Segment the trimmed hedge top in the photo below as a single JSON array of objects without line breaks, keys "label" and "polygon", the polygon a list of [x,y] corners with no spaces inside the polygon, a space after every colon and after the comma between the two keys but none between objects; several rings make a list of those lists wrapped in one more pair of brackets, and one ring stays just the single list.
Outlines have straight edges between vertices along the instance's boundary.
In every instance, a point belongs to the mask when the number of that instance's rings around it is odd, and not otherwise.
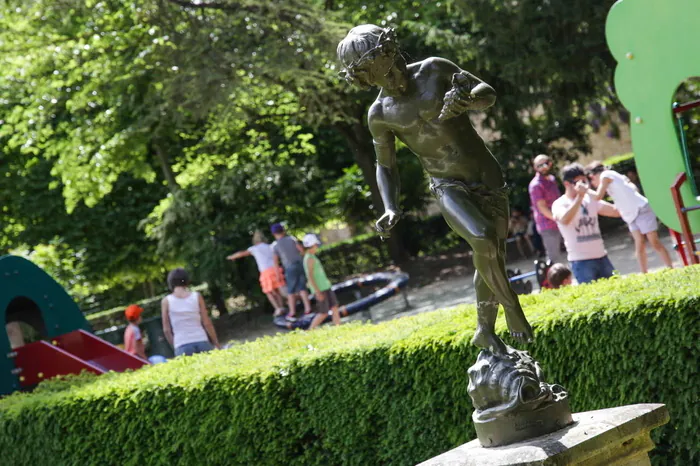
[{"label": "trimmed hedge top", "polygon": [[[267,337],[226,350],[182,358],[125,374],[85,375],[44,382],[32,394],[15,394],[0,400],[0,450],[12,464],[110,464],[122,450],[134,452],[122,464],[281,464],[414,464],[473,438],[465,369],[475,361],[477,350],[469,344],[476,321],[474,306],[462,306],[376,324],[352,324]],[[572,408],[579,411],[635,402],[665,402],[670,408],[673,428],[659,428],[657,455],[669,464],[690,464],[698,456],[692,441],[700,426],[697,387],[698,348],[697,329],[700,301],[700,266],[642,275],[635,275],[521,297],[526,313],[536,329],[537,342],[527,347],[548,372],[547,382],[563,384],[571,394]],[[500,332],[506,333],[502,314],[497,324]]]}]

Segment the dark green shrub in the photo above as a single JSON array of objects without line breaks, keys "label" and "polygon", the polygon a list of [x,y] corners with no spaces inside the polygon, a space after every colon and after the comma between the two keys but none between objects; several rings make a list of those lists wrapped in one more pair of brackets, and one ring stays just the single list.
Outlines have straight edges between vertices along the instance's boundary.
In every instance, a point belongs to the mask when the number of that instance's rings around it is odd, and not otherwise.
[{"label": "dark green shrub", "polygon": [[[392,264],[388,249],[388,244],[375,233],[369,233],[321,248],[320,255],[325,269],[331,280],[339,280],[352,275],[375,272]],[[461,246],[468,248],[466,242],[450,229],[441,215],[424,218],[409,216],[403,220],[403,234],[402,239],[409,253],[413,256],[424,254],[433,254]]]},{"label": "dark green shrub", "polygon": [[[88,376],[44,383],[32,394],[14,395],[0,401],[0,447],[4,464],[20,465],[157,464],[274,464],[323,465],[414,464],[474,438],[466,372],[478,353],[470,344],[476,313],[471,305],[370,325],[355,324],[265,338],[227,350],[176,360],[131,373]],[[654,431],[658,445],[652,454],[655,465],[691,465],[700,461],[697,443],[700,415],[698,399],[700,267],[615,279],[522,297],[526,312],[536,328],[537,341],[528,348],[543,365],[549,380],[559,382],[570,391],[573,410],[582,411],[642,402],[665,402],[671,414],[671,424]],[[505,331],[502,317],[498,328]]]},{"label": "dark green shrub", "polygon": [[352,275],[375,272],[380,270],[392,264],[387,245],[377,234],[366,234],[343,241],[322,248],[319,254],[326,272],[330,279],[335,282]]},{"label": "dark green shrub", "polygon": [[613,170],[619,173],[624,174],[631,170],[636,170],[636,165],[633,152],[625,154],[613,156],[603,160],[603,164],[610,167]]}]

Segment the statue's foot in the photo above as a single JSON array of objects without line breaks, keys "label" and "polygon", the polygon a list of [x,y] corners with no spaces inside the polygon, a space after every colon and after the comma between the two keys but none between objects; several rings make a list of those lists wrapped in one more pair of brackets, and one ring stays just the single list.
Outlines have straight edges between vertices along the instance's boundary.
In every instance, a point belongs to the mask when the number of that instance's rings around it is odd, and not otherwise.
[{"label": "statue's foot", "polygon": [[531,342],[533,339],[533,331],[523,312],[506,312],[506,321],[512,337],[518,342],[523,343]]},{"label": "statue's foot", "polygon": [[496,335],[492,332],[486,331],[478,327],[472,340],[472,344],[480,348],[489,350],[495,354],[500,354],[504,355],[507,354],[507,345]]}]

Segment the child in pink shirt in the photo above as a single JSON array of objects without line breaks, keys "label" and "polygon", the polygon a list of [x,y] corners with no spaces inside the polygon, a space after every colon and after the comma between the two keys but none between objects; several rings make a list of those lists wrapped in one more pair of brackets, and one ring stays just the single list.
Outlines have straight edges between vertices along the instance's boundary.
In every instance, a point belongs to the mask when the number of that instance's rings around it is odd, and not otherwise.
[{"label": "child in pink shirt", "polygon": [[129,323],[124,334],[124,347],[125,351],[146,360],[145,345],[144,345],[140,329],[138,325],[142,320],[141,315],[143,310],[140,306],[131,304],[125,309],[125,315]]}]

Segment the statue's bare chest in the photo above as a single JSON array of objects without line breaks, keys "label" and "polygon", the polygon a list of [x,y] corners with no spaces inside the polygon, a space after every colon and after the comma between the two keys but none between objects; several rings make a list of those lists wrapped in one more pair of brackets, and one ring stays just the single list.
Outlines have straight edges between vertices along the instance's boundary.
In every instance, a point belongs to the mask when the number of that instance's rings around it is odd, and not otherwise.
[{"label": "statue's bare chest", "polygon": [[422,131],[427,123],[437,123],[437,119],[442,108],[444,92],[441,93],[430,86],[422,86],[414,92],[410,94],[397,97],[384,97],[382,103],[384,121],[388,128],[398,135],[407,136],[417,131]]}]

